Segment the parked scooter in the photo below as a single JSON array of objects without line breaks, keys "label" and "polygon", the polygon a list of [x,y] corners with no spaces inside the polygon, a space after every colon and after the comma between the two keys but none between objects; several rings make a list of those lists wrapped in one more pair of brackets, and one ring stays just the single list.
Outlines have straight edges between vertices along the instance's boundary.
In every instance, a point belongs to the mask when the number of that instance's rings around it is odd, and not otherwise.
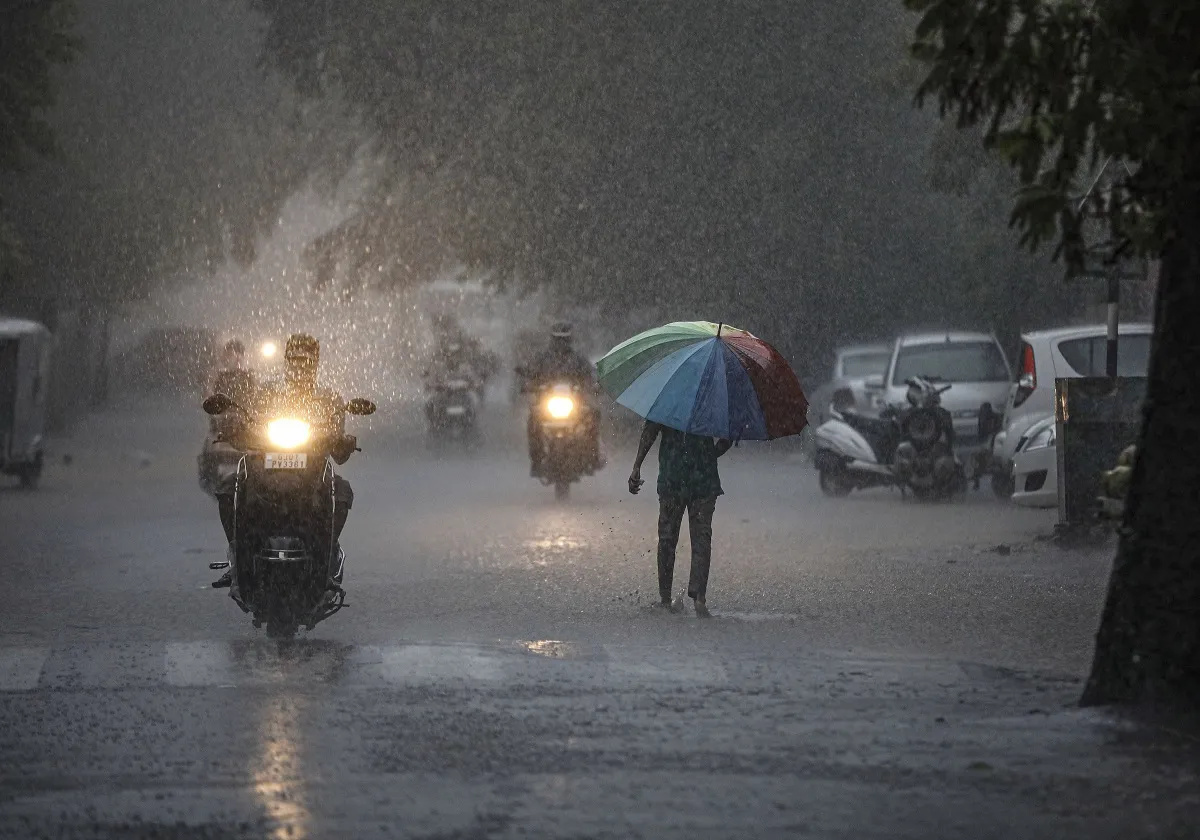
[{"label": "parked scooter", "polygon": [[966,478],[964,466],[954,452],[955,436],[951,414],[941,406],[941,395],[951,388],[951,384],[938,386],[928,379],[920,377],[907,379],[908,389],[906,396],[909,406],[898,416],[901,432],[901,443],[896,449],[893,471],[896,482],[903,489],[908,488],[919,498],[947,499],[956,493],[966,489]]},{"label": "parked scooter", "polygon": [[902,440],[896,408],[885,405],[878,419],[861,416],[853,410],[853,396],[836,392],[830,410],[830,419],[816,429],[813,460],[818,472],[821,491],[829,497],[844,497],[852,491],[895,484],[892,466],[897,448]]},{"label": "parked scooter", "polygon": [[822,491],[830,497],[844,497],[852,491],[881,486],[898,486],[904,492],[910,489],[917,498],[946,498],[965,486],[965,472],[954,452],[953,418],[940,405],[940,395],[952,386],[938,387],[925,378],[908,379],[907,407],[884,406],[878,419],[862,417],[835,396],[830,419],[816,430],[816,451],[814,457]]}]

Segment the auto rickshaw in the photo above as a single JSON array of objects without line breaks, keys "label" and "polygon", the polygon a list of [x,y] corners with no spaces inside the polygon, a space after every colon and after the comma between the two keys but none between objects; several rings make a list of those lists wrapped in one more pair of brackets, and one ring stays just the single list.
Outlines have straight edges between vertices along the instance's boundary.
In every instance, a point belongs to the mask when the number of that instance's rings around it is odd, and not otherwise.
[{"label": "auto rickshaw", "polygon": [[24,488],[35,487],[42,473],[45,457],[45,427],[48,399],[52,335],[43,324],[28,320],[0,317],[0,473],[17,477]]}]

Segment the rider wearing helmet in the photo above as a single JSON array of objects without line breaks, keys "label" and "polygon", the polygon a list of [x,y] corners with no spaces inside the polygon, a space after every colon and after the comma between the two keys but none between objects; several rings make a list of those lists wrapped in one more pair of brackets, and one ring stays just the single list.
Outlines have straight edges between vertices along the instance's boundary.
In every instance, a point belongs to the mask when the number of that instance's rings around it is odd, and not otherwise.
[{"label": "rider wearing helmet", "polygon": [[[275,406],[281,406],[334,424],[333,434],[340,438],[331,455],[337,464],[344,464],[356,450],[356,436],[345,434],[345,401],[333,390],[319,386],[317,379],[320,353],[320,342],[309,334],[293,334],[287,341],[284,355],[283,378],[266,384],[255,395],[255,410],[269,410]],[[216,495],[222,525],[232,553],[234,534],[234,511],[236,475],[230,475],[222,483]],[[333,479],[336,504],[333,525],[335,541],[340,537],[354,499],[352,487],[345,478],[336,474]],[[230,586],[232,579],[231,572],[226,572],[212,587],[219,588]],[[343,570],[339,566],[334,575],[334,582],[340,584]]]},{"label": "rider wearing helmet", "polygon": [[[599,411],[594,404],[594,396],[598,389],[594,367],[588,359],[574,349],[572,324],[561,320],[552,326],[548,348],[537,356],[524,372],[525,380],[524,390],[535,395],[543,388],[556,382],[568,382],[577,386],[588,401],[589,433],[593,441],[593,448],[597,465],[601,462],[599,447]],[[529,450],[531,461],[531,476],[539,477],[542,455],[541,429],[535,402],[531,402],[527,430]]]}]

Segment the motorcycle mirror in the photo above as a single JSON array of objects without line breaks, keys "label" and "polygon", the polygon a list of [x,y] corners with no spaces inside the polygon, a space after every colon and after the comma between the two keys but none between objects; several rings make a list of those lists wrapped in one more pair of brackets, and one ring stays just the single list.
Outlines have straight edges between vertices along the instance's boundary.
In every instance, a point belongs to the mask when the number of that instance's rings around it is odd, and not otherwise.
[{"label": "motorcycle mirror", "polygon": [[234,406],[233,400],[225,394],[217,393],[205,399],[202,406],[206,414],[214,416],[223,414]]},{"label": "motorcycle mirror", "polygon": [[370,400],[363,398],[355,398],[347,403],[346,408],[347,413],[357,416],[369,416],[376,412],[376,405]]}]

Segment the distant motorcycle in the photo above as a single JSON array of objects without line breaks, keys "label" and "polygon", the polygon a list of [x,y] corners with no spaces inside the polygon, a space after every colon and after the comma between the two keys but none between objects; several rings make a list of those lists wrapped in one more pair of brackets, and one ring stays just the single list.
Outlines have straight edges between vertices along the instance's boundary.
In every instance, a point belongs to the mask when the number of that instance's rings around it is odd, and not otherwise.
[{"label": "distant motorcycle", "polygon": [[[214,570],[232,565],[231,596],[243,611],[252,614],[256,628],[265,625],[269,636],[284,639],[292,637],[302,625],[308,630],[340,610],[345,594],[338,582],[344,559],[334,533],[335,498],[332,453],[342,440],[332,432],[334,417],[318,423],[288,415],[256,417],[250,417],[224,440],[241,453],[236,469],[235,510],[235,537],[229,562],[209,564]],[[210,416],[219,417],[234,409],[246,410],[223,393],[206,398],[203,408]],[[365,416],[375,413],[375,405],[367,399],[352,399],[344,408],[347,414]]]},{"label": "distant motorcycle", "polygon": [[460,441],[469,445],[478,440],[478,385],[468,377],[453,373],[432,379],[427,386],[428,394],[425,407],[428,434],[431,442],[437,444],[448,441]]},{"label": "distant motorcycle", "polygon": [[918,498],[946,498],[966,486],[963,466],[954,453],[954,435],[952,418],[941,406],[940,396],[952,386],[937,387],[927,379],[915,377],[908,381],[907,406],[884,406],[878,419],[863,417],[835,402],[830,419],[817,429],[814,459],[822,491],[828,496],[842,497],[854,490],[882,486],[897,486],[903,491],[911,490]]},{"label": "distant motorcycle", "polygon": [[569,498],[571,484],[586,475],[592,475],[601,466],[589,406],[579,386],[565,382],[557,382],[535,392],[536,397],[531,408],[536,414],[541,439],[542,457],[538,478],[544,485],[554,485],[556,499],[563,500]]}]

